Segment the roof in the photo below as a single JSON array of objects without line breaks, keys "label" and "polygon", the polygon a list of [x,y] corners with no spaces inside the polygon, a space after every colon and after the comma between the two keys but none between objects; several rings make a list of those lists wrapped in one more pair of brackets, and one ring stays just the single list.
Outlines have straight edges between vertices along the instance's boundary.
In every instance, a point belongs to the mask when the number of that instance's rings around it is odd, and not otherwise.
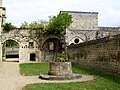
[{"label": "roof", "polygon": [[75,11],[60,11],[60,14],[62,12],[73,13],[77,13],[90,14],[98,14],[98,12],[87,12]]}]

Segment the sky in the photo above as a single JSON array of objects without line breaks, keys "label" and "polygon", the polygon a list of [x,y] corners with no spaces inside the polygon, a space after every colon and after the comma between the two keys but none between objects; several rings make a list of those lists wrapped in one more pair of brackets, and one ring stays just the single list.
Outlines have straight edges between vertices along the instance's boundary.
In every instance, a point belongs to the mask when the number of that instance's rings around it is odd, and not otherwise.
[{"label": "sky", "polygon": [[49,20],[49,16],[57,15],[60,11],[75,11],[92,12],[98,12],[98,25],[101,26],[109,26],[113,27],[116,26],[116,27],[120,26],[120,0],[3,0],[3,6],[6,7],[6,18],[7,16],[6,22],[10,22],[14,25],[18,26],[19,27],[24,21],[29,22],[29,23],[33,21],[44,20]]}]

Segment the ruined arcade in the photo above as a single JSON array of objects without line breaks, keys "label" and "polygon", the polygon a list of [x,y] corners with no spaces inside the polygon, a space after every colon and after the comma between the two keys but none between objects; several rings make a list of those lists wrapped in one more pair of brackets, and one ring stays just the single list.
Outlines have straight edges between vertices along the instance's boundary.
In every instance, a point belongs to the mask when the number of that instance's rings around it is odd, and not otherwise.
[{"label": "ruined arcade", "polygon": [[[33,38],[30,37],[29,29],[19,29],[19,28],[9,32],[10,33],[3,32],[3,27],[1,26],[5,23],[6,15],[6,8],[2,6],[2,0],[0,0],[0,38],[0,61],[18,61],[21,63],[29,62],[33,61],[38,62],[50,62],[51,59],[54,58],[53,55],[54,53],[50,52],[56,50],[61,50],[62,48],[62,43],[61,38],[55,36],[51,36],[43,37],[40,43],[37,39]],[[60,13],[66,12],[73,16],[72,17],[73,22],[70,26],[70,27],[66,29],[66,33],[65,37],[67,46],[72,45],[74,45],[89,41],[98,39],[114,35],[120,34],[119,29],[120,31],[120,28],[118,27],[99,27],[98,24],[98,12],[86,12],[68,11],[60,11]],[[18,48],[7,48],[5,45],[7,41],[12,40],[14,41],[18,44],[17,47]],[[13,59],[7,58],[6,55],[16,55],[16,53],[18,57]]]}]

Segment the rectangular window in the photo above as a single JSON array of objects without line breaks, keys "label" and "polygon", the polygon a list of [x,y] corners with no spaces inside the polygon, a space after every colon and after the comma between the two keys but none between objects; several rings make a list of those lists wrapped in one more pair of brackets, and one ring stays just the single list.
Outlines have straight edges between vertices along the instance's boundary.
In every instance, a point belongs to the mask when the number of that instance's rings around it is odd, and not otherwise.
[{"label": "rectangular window", "polygon": [[29,48],[33,48],[34,46],[33,42],[29,42]]},{"label": "rectangular window", "polygon": [[54,50],[54,42],[49,42],[49,50]]}]

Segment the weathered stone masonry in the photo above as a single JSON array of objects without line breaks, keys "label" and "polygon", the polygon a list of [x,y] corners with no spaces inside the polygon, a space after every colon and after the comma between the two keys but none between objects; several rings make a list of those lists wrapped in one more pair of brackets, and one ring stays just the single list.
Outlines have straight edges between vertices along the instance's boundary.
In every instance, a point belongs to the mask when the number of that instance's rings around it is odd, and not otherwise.
[{"label": "weathered stone masonry", "polygon": [[120,74],[120,35],[114,35],[116,36],[107,37],[99,39],[86,42],[82,43],[78,45],[72,45],[68,47],[68,56],[69,60],[76,64],[77,64],[81,67],[90,68],[95,69],[102,70],[118,74]]},{"label": "weathered stone masonry", "polygon": [[[68,53],[74,56],[68,58],[77,60],[75,62],[83,62],[83,64],[81,63],[80,64],[84,66],[86,65],[87,66],[95,67],[99,66],[98,64],[99,62],[101,66],[101,63],[105,62],[109,62],[109,60],[112,60],[110,65],[117,67],[118,63],[115,63],[115,65],[113,65],[113,61],[116,62],[118,57],[115,57],[119,52],[118,48],[114,50],[108,49],[107,48],[110,47],[108,43],[106,42],[96,41],[96,40],[96,39],[103,38],[103,39],[99,39],[105,41],[104,38],[105,37],[109,36],[114,35],[120,34],[120,27],[99,27],[98,24],[98,12],[88,12],[68,11],[60,11],[60,13],[65,12],[66,12],[72,16],[72,24],[66,30],[65,41],[64,40],[64,39],[58,36],[49,36],[40,38],[41,40],[38,39],[30,36],[29,29],[16,29],[7,33],[3,31],[3,27],[2,27],[5,22],[6,18],[6,8],[2,6],[2,0],[0,0],[0,62],[5,61],[10,61],[13,59],[6,59],[6,55],[8,54],[5,43],[9,40],[12,40],[18,43],[19,46],[17,54],[19,54],[19,58],[17,58],[17,61],[25,63],[26,62],[32,61],[41,62],[49,62],[55,59],[57,55],[57,52],[60,51],[64,50],[65,46],[63,43],[66,42],[67,47],[68,46],[73,44],[78,44],[82,42],[86,42],[88,43],[86,43],[80,44],[80,47],[73,46],[75,47],[75,49],[71,46],[69,47],[70,52],[73,49],[75,53],[74,55],[73,51]],[[101,58],[102,58],[103,61],[97,60]],[[105,58],[103,53],[103,52],[106,53],[105,56]],[[108,61],[104,61],[103,56],[105,59]],[[14,52],[11,50],[9,54],[11,54],[11,51]],[[110,43],[111,47],[113,46]],[[115,58],[116,59],[111,59],[111,58]],[[92,41],[90,40],[95,40],[95,41]],[[112,56],[110,56],[111,54],[112,52]],[[90,41],[91,42],[88,42],[86,41]],[[106,49],[105,47],[103,46],[106,46]],[[95,44],[97,43],[98,45]],[[100,55],[99,57],[97,56]],[[92,63],[94,62],[95,64]],[[99,45],[100,43],[100,47]]]}]

